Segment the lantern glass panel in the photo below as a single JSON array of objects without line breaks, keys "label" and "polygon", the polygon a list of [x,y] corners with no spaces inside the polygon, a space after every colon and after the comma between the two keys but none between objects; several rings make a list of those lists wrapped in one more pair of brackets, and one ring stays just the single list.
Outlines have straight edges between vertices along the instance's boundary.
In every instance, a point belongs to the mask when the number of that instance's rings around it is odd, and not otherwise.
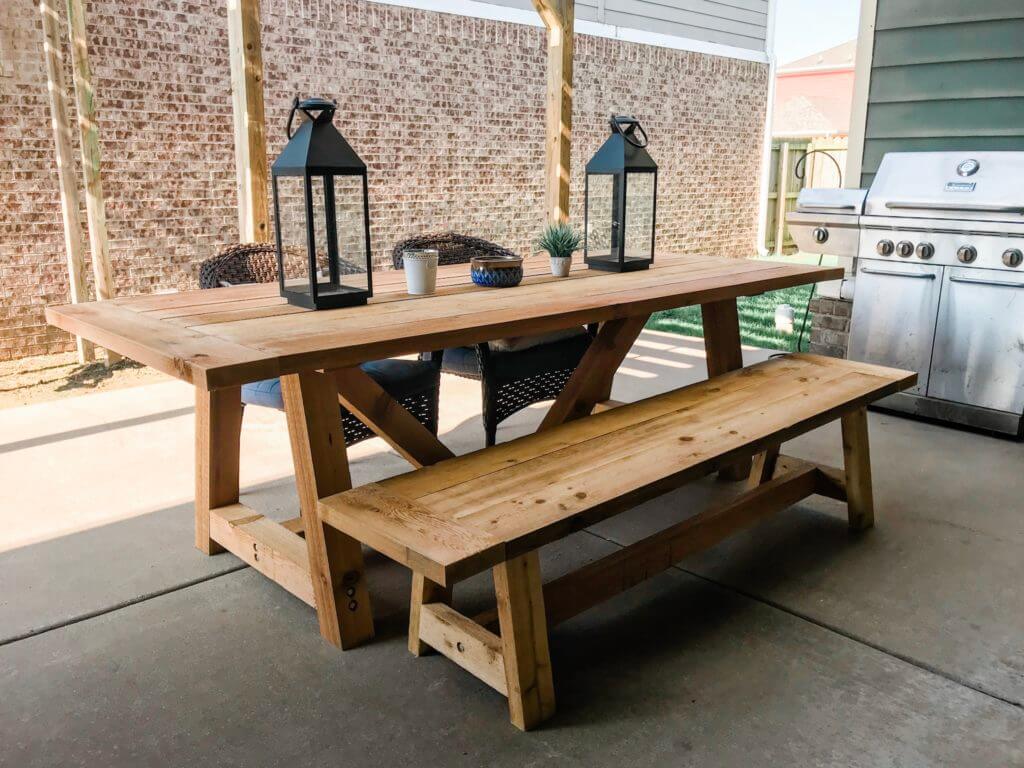
[{"label": "lantern glass panel", "polygon": [[287,290],[307,293],[311,292],[308,257],[308,240],[305,201],[305,179],[301,176],[281,176],[274,179],[277,192],[276,200],[278,217],[276,225],[279,234],[283,257],[282,284]]},{"label": "lantern glass panel", "polygon": [[367,259],[366,219],[364,208],[364,177],[359,175],[334,176],[335,217],[337,231],[338,261],[341,283],[350,288],[368,290]]},{"label": "lantern glass panel", "polygon": [[625,259],[651,259],[654,231],[655,173],[626,173],[626,202],[624,243]]},{"label": "lantern glass panel", "polygon": [[310,219],[310,228],[312,233],[315,258],[315,274],[317,294],[327,294],[338,287],[338,274],[332,268],[332,253],[336,253],[337,247],[336,239],[328,226],[329,216],[328,212],[329,202],[327,197],[331,184],[331,177],[312,176],[310,180],[312,215]]},{"label": "lantern glass panel", "polygon": [[614,176],[610,174],[588,174],[588,180],[586,204],[586,250],[588,258],[596,258],[605,260],[612,259],[613,204],[614,196]]}]

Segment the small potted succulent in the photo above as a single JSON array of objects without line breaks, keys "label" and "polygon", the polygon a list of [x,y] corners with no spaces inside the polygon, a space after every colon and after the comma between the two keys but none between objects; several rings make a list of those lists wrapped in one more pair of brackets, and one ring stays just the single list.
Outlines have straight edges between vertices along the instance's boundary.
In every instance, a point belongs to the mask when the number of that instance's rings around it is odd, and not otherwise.
[{"label": "small potted succulent", "polygon": [[546,251],[549,255],[552,275],[559,277],[565,277],[569,275],[573,253],[579,249],[582,238],[579,232],[567,223],[561,222],[548,225],[538,239],[536,245],[538,249]]}]

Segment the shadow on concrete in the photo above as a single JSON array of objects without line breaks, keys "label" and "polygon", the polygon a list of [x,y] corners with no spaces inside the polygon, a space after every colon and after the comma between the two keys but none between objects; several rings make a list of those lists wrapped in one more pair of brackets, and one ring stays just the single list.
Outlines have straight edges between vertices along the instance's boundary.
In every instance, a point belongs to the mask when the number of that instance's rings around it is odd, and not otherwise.
[{"label": "shadow on concrete", "polygon": [[103,433],[125,428],[148,424],[191,414],[195,409],[191,407],[174,409],[138,417],[108,422],[103,424],[60,432],[8,443],[0,444],[0,454],[7,453],[54,443]]}]

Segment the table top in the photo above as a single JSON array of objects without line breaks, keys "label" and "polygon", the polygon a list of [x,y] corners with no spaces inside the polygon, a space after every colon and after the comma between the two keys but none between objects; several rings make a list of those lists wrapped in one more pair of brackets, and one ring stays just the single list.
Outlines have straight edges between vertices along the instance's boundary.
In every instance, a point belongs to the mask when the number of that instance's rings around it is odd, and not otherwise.
[{"label": "table top", "polygon": [[743,296],[842,277],[842,269],[701,255],[659,255],[650,270],[626,273],[592,271],[577,262],[568,278],[552,278],[546,257],[526,259],[524,283],[514,288],[481,288],[471,283],[468,264],[439,267],[437,293],[427,296],[409,296],[400,270],[374,274],[375,294],[366,306],[314,311],[287,305],[275,283],[132,297],[47,308],[48,322],[115,352],[209,390],[307,370],[342,368],[371,360],[553,330]]}]

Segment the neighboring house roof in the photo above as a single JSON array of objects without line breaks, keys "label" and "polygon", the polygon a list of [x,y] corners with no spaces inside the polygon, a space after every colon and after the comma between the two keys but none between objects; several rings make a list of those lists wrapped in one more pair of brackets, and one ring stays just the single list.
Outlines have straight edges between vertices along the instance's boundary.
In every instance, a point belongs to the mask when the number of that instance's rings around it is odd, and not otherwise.
[{"label": "neighboring house roof", "polygon": [[783,74],[810,70],[833,69],[851,69],[855,67],[856,44],[856,38],[836,46],[797,60],[780,65],[777,70],[777,74]]},{"label": "neighboring house roof", "polygon": [[814,136],[847,135],[849,131],[851,105],[854,81],[855,40],[840,45],[780,66],[776,75],[776,88],[772,132],[775,136]]}]

